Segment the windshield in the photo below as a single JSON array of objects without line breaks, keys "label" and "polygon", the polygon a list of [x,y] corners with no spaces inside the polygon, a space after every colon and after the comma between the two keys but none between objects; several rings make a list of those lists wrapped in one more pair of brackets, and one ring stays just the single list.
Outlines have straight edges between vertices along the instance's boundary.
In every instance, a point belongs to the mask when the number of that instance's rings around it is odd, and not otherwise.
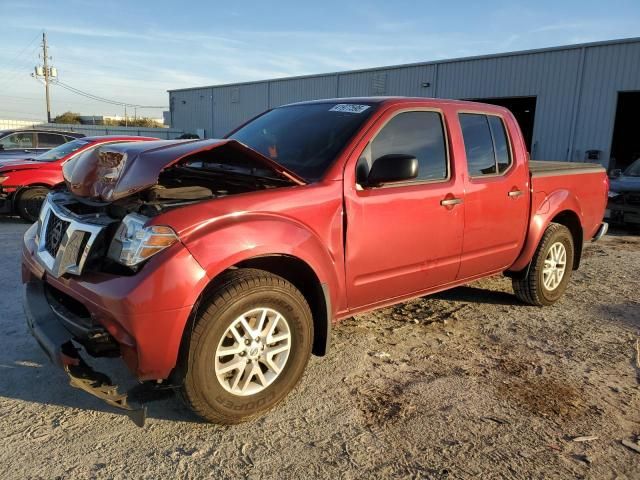
[{"label": "windshield", "polygon": [[319,103],[311,104],[295,105],[277,108],[262,115],[239,129],[228,137],[239,141],[297,174],[308,181],[320,180],[348,141],[371,114],[375,105],[363,103]]},{"label": "windshield", "polygon": [[59,160],[76,151],[90,143],[90,142],[82,140],[76,140],[63,144],[48,151],[34,158],[36,161],[49,162]]},{"label": "windshield", "polygon": [[627,176],[640,177],[640,158],[639,158],[627,168],[623,174]]}]

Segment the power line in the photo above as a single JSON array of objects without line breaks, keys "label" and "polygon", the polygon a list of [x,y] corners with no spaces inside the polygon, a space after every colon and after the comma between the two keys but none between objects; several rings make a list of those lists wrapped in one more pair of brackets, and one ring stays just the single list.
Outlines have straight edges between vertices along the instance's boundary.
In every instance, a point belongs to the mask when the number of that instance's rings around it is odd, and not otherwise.
[{"label": "power line", "polygon": [[32,46],[32,45],[36,40],[39,36],[38,32],[32,39],[26,47],[25,47],[21,50],[4,65],[9,65],[15,62],[28,48]]},{"label": "power line", "polygon": [[98,96],[78,89],[62,82],[59,79],[51,83],[54,85],[59,86],[71,92],[84,97],[89,98],[93,100],[118,106],[138,108],[145,109],[167,109],[167,106],[155,106],[135,104],[113,100]]}]

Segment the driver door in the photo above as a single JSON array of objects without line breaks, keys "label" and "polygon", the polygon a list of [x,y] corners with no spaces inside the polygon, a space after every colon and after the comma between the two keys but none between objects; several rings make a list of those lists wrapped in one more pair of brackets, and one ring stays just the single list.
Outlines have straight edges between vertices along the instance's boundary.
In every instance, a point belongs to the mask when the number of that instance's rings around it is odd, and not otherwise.
[{"label": "driver door", "polygon": [[405,110],[388,113],[382,117],[377,132],[362,150],[357,161],[358,178],[365,174],[376,159],[388,154],[402,154],[415,156],[419,162],[418,176],[415,180],[369,188],[358,183],[354,172],[345,175],[346,239],[346,279],[349,310],[357,309],[382,303],[454,281],[459,268],[462,245],[464,221],[463,184],[453,175],[443,112],[430,109]]}]

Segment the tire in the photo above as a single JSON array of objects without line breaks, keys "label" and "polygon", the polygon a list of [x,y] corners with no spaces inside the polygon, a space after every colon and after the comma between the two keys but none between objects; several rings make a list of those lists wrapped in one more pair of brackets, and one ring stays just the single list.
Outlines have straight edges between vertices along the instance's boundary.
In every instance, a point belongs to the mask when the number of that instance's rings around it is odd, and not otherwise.
[{"label": "tire", "polygon": [[[226,273],[204,300],[202,310],[196,317],[191,335],[186,341],[186,348],[183,360],[185,368],[181,394],[187,405],[203,419],[220,424],[235,424],[250,420],[273,408],[296,386],[302,375],[309,359],[313,342],[313,321],[309,306],[302,294],[291,284],[279,276],[255,269],[238,269]],[[242,326],[241,317],[255,328],[262,317],[265,325],[262,337],[254,337]],[[285,348],[288,343],[288,351],[270,355],[269,351]],[[219,353],[244,348],[241,352],[223,356]],[[288,334],[290,338],[270,344],[269,339],[284,338]],[[263,376],[246,374],[255,372],[251,368],[259,368]],[[254,341],[247,346],[247,338],[258,338],[261,343]],[[238,363],[240,368],[220,373]],[[271,335],[267,330],[276,326]]]},{"label": "tire", "polygon": [[20,192],[15,205],[15,212],[23,219],[28,222],[33,223],[38,219],[41,207],[41,206],[50,190],[44,187],[31,187]]},{"label": "tire", "polygon": [[[552,223],[547,227],[524,277],[512,279],[513,289],[518,299],[528,304],[538,306],[548,306],[557,302],[566,289],[572,273],[575,249],[571,232],[562,224]],[[553,272],[554,267],[549,266],[555,264],[553,257],[556,252],[561,252],[563,248],[565,253],[564,264],[564,271],[559,282],[556,277],[550,278],[553,274],[545,273],[545,261],[549,261],[546,272]]]}]

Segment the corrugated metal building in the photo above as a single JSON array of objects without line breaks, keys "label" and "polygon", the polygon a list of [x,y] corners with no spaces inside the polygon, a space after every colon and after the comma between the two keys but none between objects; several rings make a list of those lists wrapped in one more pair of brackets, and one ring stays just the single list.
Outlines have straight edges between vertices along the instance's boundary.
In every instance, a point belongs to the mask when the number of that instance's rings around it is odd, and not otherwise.
[{"label": "corrugated metal building", "polygon": [[175,128],[209,138],[221,137],[241,123],[267,109],[292,102],[324,98],[375,95],[395,95],[479,100],[506,106],[512,110],[521,124],[533,158],[578,161],[586,159],[599,160],[610,167],[623,167],[640,154],[640,123],[637,119],[640,111],[640,38],[627,39],[405,65],[224,85],[173,90],[169,91],[171,124]]}]

